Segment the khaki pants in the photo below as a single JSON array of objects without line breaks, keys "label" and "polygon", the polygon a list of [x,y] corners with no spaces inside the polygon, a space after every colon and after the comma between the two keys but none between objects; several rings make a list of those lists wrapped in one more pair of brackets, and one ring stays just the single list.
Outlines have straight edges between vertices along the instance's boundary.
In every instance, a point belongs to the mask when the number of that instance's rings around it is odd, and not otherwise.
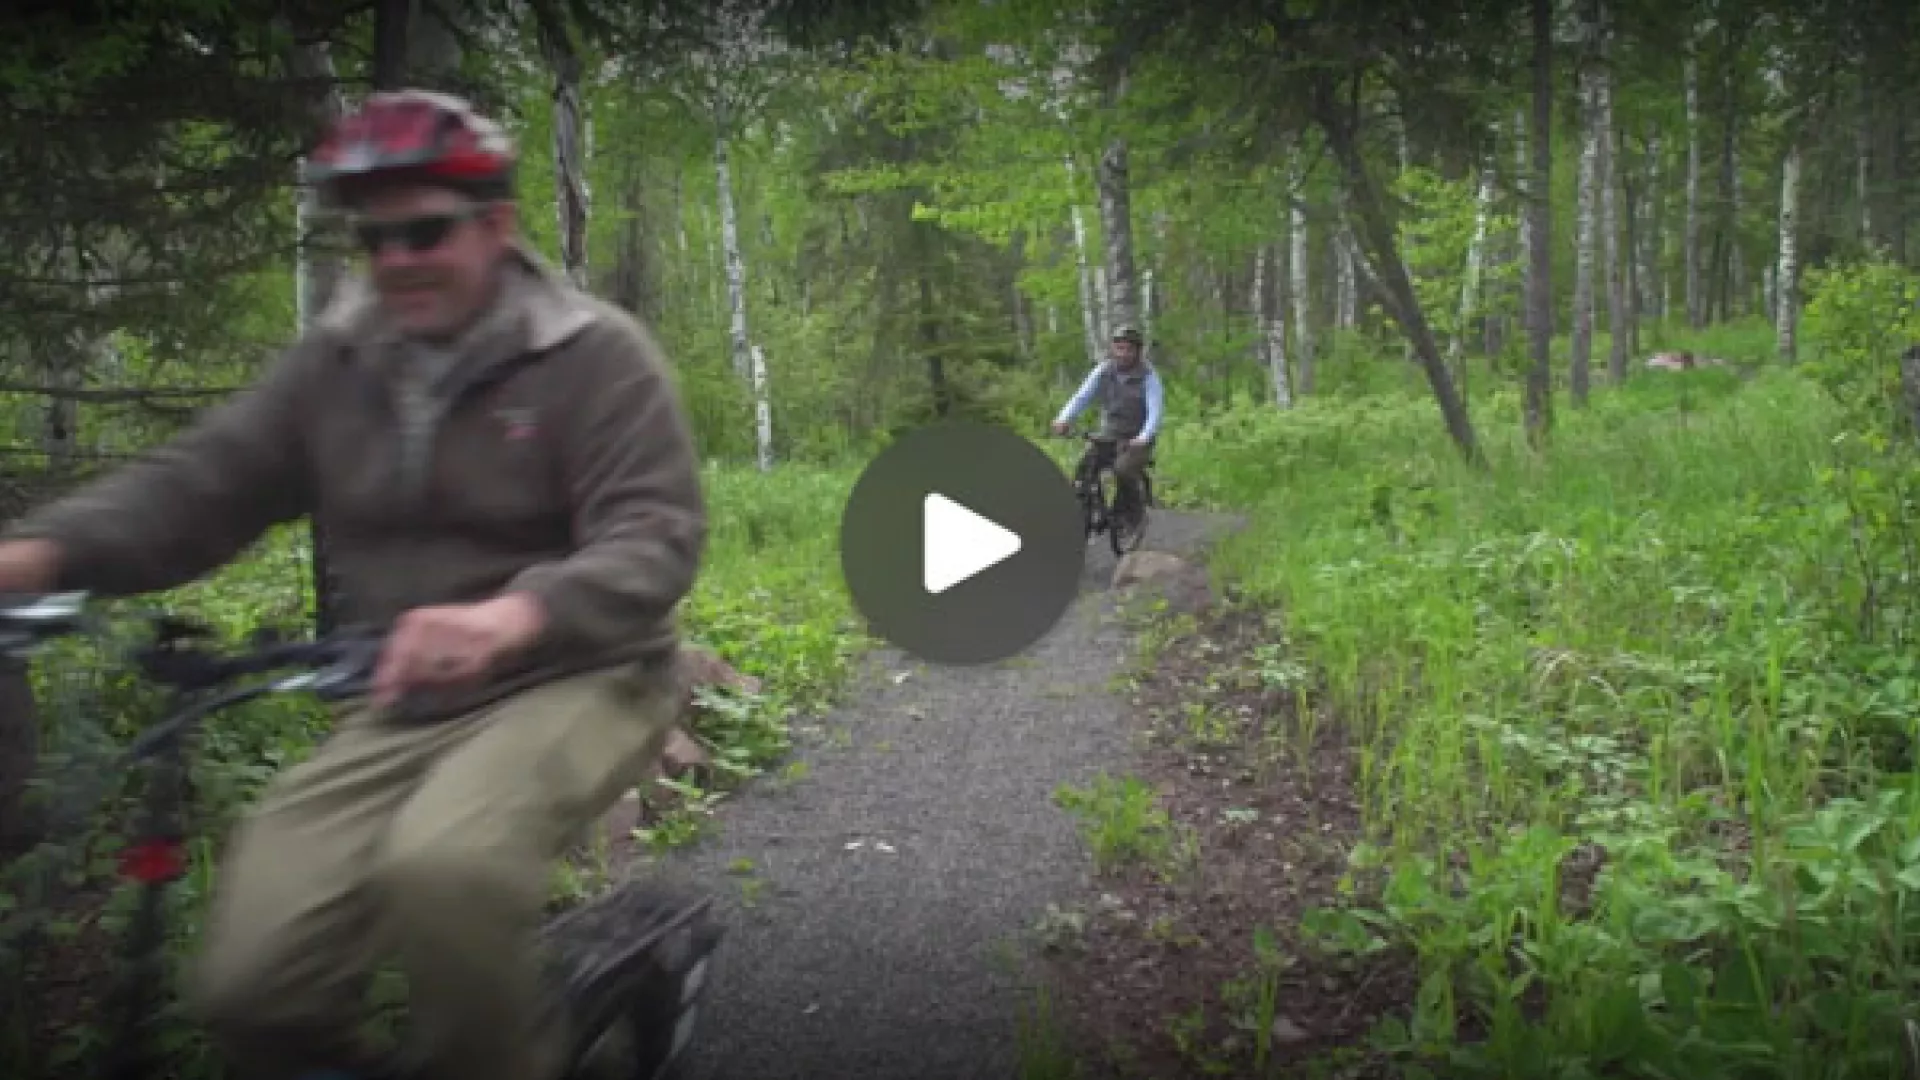
[{"label": "khaki pants", "polygon": [[351,1068],[367,1060],[357,1041],[371,972],[383,959],[398,959],[407,979],[410,1029],[425,1077],[435,1080],[554,1080],[569,1035],[547,1001],[536,943],[556,859],[632,786],[661,750],[679,711],[671,664],[580,675],[530,690],[462,718],[431,725],[397,726],[351,710],[310,759],[282,775],[238,832],[222,867],[202,954],[190,975],[189,1002],[246,1077],[277,1080],[323,1064]]},{"label": "khaki pants", "polygon": [[1119,484],[1115,502],[1118,507],[1139,510],[1144,493],[1141,482],[1145,471],[1152,459],[1153,443],[1138,447],[1123,447],[1117,436],[1114,442],[1089,448],[1083,461],[1099,460],[1103,464],[1110,461]]},{"label": "khaki pants", "polygon": [[1153,446],[1149,444],[1142,446],[1120,449],[1115,459],[1114,470],[1117,477],[1127,488],[1136,499],[1142,496],[1141,479],[1151,459]]}]

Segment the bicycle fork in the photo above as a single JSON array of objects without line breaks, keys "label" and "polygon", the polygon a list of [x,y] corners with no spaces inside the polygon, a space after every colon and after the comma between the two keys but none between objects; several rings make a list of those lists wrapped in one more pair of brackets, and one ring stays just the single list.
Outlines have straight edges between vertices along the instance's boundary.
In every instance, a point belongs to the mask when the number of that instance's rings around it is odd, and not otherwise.
[{"label": "bicycle fork", "polygon": [[167,741],[150,765],[141,824],[136,840],[121,854],[119,867],[122,878],[139,884],[141,892],[127,940],[127,970],[119,990],[119,1027],[107,1064],[108,1080],[147,1080],[164,1074],[154,1058],[155,1033],[152,1029],[160,1012],[166,975],[165,901],[168,888],[186,872],[183,820],[185,771],[177,735]]}]

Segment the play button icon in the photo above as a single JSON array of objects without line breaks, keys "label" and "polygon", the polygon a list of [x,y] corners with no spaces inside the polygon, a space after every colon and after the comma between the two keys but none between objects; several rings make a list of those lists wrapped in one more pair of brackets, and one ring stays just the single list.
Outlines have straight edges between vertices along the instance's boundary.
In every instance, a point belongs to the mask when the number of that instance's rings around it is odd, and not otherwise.
[{"label": "play button icon", "polygon": [[1017,553],[1023,545],[1019,536],[940,494],[930,494],[925,497],[923,516],[923,587],[930,594],[938,594]]},{"label": "play button icon", "polygon": [[954,664],[987,663],[1014,655],[1045,635],[1077,595],[1086,544],[1070,482],[1051,458],[1033,443],[1008,429],[972,423],[944,423],[909,432],[872,461],[856,483],[842,518],[841,565],[852,598],[876,635],[925,660]]}]

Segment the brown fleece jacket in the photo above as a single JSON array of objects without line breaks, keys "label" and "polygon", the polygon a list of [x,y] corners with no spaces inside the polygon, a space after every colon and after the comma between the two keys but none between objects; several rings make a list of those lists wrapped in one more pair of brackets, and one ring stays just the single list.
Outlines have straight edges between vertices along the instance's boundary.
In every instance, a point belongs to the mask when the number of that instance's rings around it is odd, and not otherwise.
[{"label": "brown fleece jacket", "polygon": [[122,596],[171,588],[212,572],[276,524],[312,513],[326,536],[343,622],[383,623],[416,606],[484,600],[510,590],[526,591],[543,600],[551,623],[542,641],[483,692],[442,700],[429,710],[461,709],[558,674],[668,656],[679,643],[672,610],[693,585],[708,529],[695,448],[661,348],[636,318],[570,287],[526,251],[512,258],[498,308],[454,348],[438,378],[410,388],[402,374],[423,367],[413,348],[386,327],[364,279],[348,281],[336,303],[249,388],[147,458],[25,518],[9,535],[52,539],[65,552],[61,587]]}]

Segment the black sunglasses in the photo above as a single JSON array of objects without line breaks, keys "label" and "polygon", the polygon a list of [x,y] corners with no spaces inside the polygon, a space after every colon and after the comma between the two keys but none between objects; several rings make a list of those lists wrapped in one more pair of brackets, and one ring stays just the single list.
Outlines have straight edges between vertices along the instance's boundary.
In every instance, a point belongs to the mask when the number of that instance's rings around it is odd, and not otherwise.
[{"label": "black sunglasses", "polygon": [[445,212],[392,221],[363,220],[355,223],[353,229],[359,244],[368,254],[376,254],[392,242],[397,242],[410,253],[421,254],[439,247],[459,225],[484,214],[485,207],[474,206],[460,211]]}]

